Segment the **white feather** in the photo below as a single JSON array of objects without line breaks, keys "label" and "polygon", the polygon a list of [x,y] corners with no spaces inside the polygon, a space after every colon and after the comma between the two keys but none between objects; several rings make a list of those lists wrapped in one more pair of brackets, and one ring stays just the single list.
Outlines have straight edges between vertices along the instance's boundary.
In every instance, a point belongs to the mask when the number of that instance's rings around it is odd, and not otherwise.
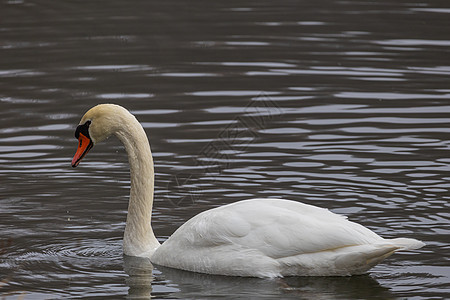
[{"label": "white feather", "polygon": [[380,261],[398,250],[405,249],[405,241],[412,241],[416,244],[411,248],[423,246],[420,241],[403,239],[385,240],[370,230],[339,215],[333,213],[325,209],[293,201],[278,199],[251,199],[209,210],[199,214],[185,223],[165,242],[156,250],[151,259],[155,264],[191,271],[213,274],[240,276],[274,277],[295,275],[299,276],[348,275],[364,273]]}]

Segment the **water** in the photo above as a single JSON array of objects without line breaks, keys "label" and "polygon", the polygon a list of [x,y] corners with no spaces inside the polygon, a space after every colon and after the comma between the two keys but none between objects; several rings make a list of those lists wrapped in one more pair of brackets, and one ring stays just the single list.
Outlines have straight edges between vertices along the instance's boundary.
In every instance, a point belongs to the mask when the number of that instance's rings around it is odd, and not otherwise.
[{"label": "water", "polygon": [[[450,297],[449,236],[450,163],[449,148],[450,100],[449,1],[284,1],[125,1],[0,1],[0,297],[7,299],[106,298],[210,298],[391,299],[442,299]],[[161,242],[192,216],[206,209],[252,197],[282,197],[328,208],[366,226],[385,237],[405,236],[423,240],[428,245],[418,251],[396,254],[371,270],[368,275],[342,278],[293,278],[270,280],[220,277],[156,268],[144,261],[122,257],[121,243],[126,216],[129,182],[126,153],[116,138],[96,146],[76,170],[69,166],[77,144],[72,134],[83,113],[94,104],[111,101],[128,107],[143,124],[149,136],[156,165],[156,193],[153,227]]]}]

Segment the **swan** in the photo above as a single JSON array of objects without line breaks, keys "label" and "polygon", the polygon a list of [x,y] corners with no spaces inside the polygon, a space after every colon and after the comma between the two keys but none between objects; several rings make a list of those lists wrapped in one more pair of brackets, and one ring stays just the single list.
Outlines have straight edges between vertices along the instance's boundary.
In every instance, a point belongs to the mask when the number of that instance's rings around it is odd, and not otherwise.
[{"label": "swan", "polygon": [[396,251],[418,249],[425,245],[423,242],[409,238],[384,239],[369,229],[359,224],[349,221],[346,217],[333,213],[326,209],[294,201],[279,199],[255,199],[245,200],[205,211],[193,217],[178,229],[161,245],[156,238],[151,226],[154,185],[154,169],[150,145],[143,127],[131,113],[123,107],[113,104],[100,104],[87,111],[76,129],[75,136],[78,140],[78,147],[72,161],[72,166],[76,167],[94,145],[114,134],[123,143],[127,153],[130,167],[131,186],[127,217],[123,240],[123,255],[148,258],[154,264],[177,269],[202,273],[233,276],[269,278],[289,276],[345,276],[365,273],[371,268]]}]

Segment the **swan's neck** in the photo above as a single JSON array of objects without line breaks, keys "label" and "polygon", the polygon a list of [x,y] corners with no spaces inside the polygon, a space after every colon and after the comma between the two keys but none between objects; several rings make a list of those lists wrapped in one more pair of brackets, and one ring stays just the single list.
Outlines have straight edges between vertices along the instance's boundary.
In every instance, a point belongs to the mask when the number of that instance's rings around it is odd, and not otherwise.
[{"label": "swan's neck", "polygon": [[144,130],[135,117],[130,114],[128,114],[123,121],[121,129],[116,132],[116,136],[121,140],[124,145],[127,152],[130,168],[131,187],[127,219],[123,242],[124,254],[132,256],[145,256],[150,257],[153,253],[160,245],[153,232],[151,225],[151,218],[153,202],[154,184],[154,174],[153,161],[149,143]]}]

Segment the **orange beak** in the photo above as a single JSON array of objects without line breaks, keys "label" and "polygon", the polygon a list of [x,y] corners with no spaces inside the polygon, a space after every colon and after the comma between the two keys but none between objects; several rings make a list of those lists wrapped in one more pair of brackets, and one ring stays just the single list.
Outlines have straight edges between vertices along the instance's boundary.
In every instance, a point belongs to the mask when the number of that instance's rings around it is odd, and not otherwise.
[{"label": "orange beak", "polygon": [[79,142],[77,150],[73,158],[72,162],[72,166],[73,168],[77,167],[80,162],[93,146],[93,143],[90,138],[86,137],[84,134],[80,133],[79,136]]}]

